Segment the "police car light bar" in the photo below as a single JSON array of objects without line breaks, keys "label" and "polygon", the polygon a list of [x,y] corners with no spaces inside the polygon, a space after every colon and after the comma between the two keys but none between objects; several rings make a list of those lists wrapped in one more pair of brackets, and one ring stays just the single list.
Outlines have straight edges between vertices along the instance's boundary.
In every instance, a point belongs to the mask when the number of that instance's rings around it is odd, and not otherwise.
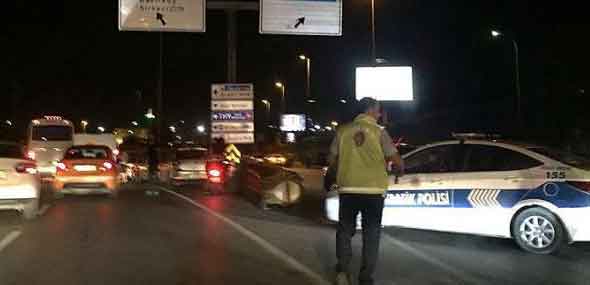
[{"label": "police car light bar", "polygon": [[499,139],[502,137],[498,134],[494,134],[478,133],[452,133],[452,137],[456,139],[474,139],[493,140]]}]

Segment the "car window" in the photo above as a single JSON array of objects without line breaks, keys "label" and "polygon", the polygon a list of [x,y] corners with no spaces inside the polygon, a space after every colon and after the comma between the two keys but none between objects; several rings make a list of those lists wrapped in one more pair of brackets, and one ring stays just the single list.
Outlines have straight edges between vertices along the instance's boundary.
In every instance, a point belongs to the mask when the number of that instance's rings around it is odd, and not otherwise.
[{"label": "car window", "polygon": [[69,148],[64,157],[66,159],[110,159],[111,157],[110,151],[106,148],[100,148],[92,147],[94,148],[87,147],[82,148]]},{"label": "car window", "polygon": [[432,147],[413,154],[405,159],[405,172],[409,174],[420,173],[435,173],[456,172],[462,170],[462,157],[461,146],[457,144],[445,145]]},{"label": "car window", "polygon": [[465,171],[473,172],[492,171],[509,171],[526,169],[542,165],[542,163],[524,154],[504,148],[495,146],[481,145],[469,145],[467,148],[466,167]]},{"label": "car window", "polygon": [[199,150],[193,149],[195,150],[178,150],[176,153],[176,159],[179,160],[202,159],[203,159],[207,157],[208,153],[208,151],[204,150]]}]

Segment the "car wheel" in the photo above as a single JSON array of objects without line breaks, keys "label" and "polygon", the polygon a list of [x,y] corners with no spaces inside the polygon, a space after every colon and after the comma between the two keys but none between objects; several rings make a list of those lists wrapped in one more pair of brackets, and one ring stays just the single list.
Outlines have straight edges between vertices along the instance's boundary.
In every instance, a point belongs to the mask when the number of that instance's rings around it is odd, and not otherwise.
[{"label": "car wheel", "polygon": [[522,211],[515,219],[511,229],[513,237],[519,246],[526,251],[537,254],[550,254],[556,252],[563,244],[566,239],[566,233],[562,225],[555,215],[546,209],[540,208],[533,208]]},{"label": "car wheel", "polygon": [[36,198],[28,201],[27,202],[24,206],[23,211],[23,216],[26,220],[30,220],[35,218],[37,216],[39,208],[39,200],[40,199]]}]

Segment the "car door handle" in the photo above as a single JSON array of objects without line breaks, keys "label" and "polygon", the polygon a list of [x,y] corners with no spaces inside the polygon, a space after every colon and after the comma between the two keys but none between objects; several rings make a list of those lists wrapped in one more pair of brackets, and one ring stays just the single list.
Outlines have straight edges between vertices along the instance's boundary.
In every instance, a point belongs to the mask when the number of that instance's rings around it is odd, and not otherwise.
[{"label": "car door handle", "polygon": [[523,179],[522,177],[514,176],[510,176],[503,179],[505,180],[518,181],[522,181]]}]

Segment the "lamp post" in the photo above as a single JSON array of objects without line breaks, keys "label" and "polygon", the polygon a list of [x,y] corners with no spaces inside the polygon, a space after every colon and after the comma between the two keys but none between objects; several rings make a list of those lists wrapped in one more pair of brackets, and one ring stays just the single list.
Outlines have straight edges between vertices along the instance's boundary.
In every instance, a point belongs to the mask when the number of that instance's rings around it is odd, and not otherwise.
[{"label": "lamp post", "polygon": [[311,58],[310,58],[303,54],[299,55],[299,57],[300,60],[305,61],[306,65],[306,98],[310,99],[311,97]]},{"label": "lamp post", "polygon": [[89,123],[87,122],[89,121],[83,120],[79,123],[81,123],[81,125],[83,133],[86,133],[86,129]]},{"label": "lamp post", "polygon": [[[512,43],[514,51],[515,74],[516,94],[516,109],[518,126],[522,128],[521,98],[520,76],[519,57],[519,49],[517,41],[513,38],[510,39]],[[500,38],[504,35],[501,31],[495,30],[491,30],[491,36],[496,39]]]},{"label": "lamp post", "polygon": [[277,82],[275,82],[275,87],[279,88],[281,91],[281,113],[285,113],[286,106],[285,105],[285,100],[286,84],[283,83],[279,81]]}]

